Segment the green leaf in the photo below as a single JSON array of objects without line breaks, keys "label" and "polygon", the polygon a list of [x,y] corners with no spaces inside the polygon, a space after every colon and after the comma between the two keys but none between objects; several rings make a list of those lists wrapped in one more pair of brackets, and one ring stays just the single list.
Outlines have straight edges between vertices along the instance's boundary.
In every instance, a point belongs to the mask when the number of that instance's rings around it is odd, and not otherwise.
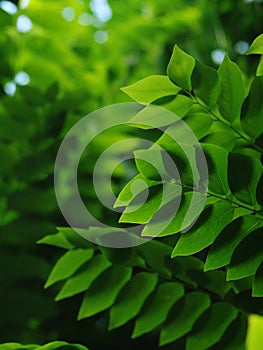
[{"label": "green leaf", "polygon": [[37,348],[37,350],[51,350],[58,349],[58,348],[69,344],[63,341],[55,341],[44,345]]},{"label": "green leaf", "polygon": [[263,263],[261,263],[261,264],[257,270],[255,275],[254,278],[252,289],[252,296],[255,297],[262,297],[263,295]]},{"label": "green leaf", "polygon": [[217,121],[215,121],[211,127],[208,134],[202,139],[201,140],[202,143],[213,144],[220,147],[224,148],[227,151],[232,151],[237,141],[237,138],[233,130],[225,125],[221,122]]},{"label": "green leaf", "polygon": [[131,279],[132,268],[126,267],[119,265],[115,265],[110,268],[100,275],[93,283],[85,295],[78,314],[78,320],[92,316],[112,306],[117,296],[125,284]]},{"label": "green leaf", "polygon": [[201,215],[196,225],[189,231],[181,235],[172,253],[172,257],[179,256],[191,255],[196,253],[207,247],[213,243],[216,238],[224,228],[228,224],[232,221],[234,213],[235,207],[228,203],[220,202],[206,209]]},{"label": "green leaf", "polygon": [[62,288],[54,300],[58,301],[72,296],[85,291],[89,288],[94,280],[104,271],[112,265],[103,255],[96,255],[93,259],[83,266],[82,270],[66,281]]},{"label": "green leaf", "polygon": [[173,179],[177,180],[182,184],[191,186],[198,187],[198,184],[193,184],[194,180],[199,181],[200,173],[198,166],[197,157],[197,152],[198,146],[190,143],[197,143],[193,140],[189,141],[189,130],[186,129],[184,122],[180,122],[173,125],[167,129],[165,134],[161,136],[157,143],[161,147],[170,153],[178,170],[178,174],[175,173],[171,175]]},{"label": "green leaf", "polygon": [[187,340],[186,346],[186,350],[204,350],[215,344],[220,340],[224,333],[237,316],[237,311],[231,304],[223,302],[217,302],[208,310],[202,315],[196,323],[190,335]]},{"label": "green leaf", "polygon": [[87,350],[87,348],[85,346],[77,344],[70,344],[66,342],[59,341],[55,341],[53,342],[40,347],[37,347],[37,350],[51,350],[60,349],[67,350],[65,349],[72,350]]},{"label": "green leaf", "polygon": [[182,284],[171,282],[160,284],[152,296],[148,299],[138,317],[137,317],[132,335],[132,339],[141,336],[142,334],[149,333],[160,325],[165,321],[170,310],[177,300],[181,298],[184,294],[184,289]]},{"label": "green leaf", "polygon": [[79,267],[92,258],[93,254],[93,250],[77,249],[73,250],[71,250],[65,253],[57,262],[51,272],[45,285],[45,288],[47,288],[59,281],[61,281],[69,277],[75,273],[78,269]]},{"label": "green leaf", "polygon": [[165,153],[161,150],[150,149],[146,150],[139,150],[134,152],[136,166],[140,173],[146,178],[150,180],[157,181],[165,180],[169,179],[169,177],[166,170],[164,160],[165,162]]},{"label": "green leaf", "polygon": [[207,162],[208,167],[209,179],[209,190],[215,193],[222,194],[226,195],[229,190],[227,174],[228,160],[228,152],[223,148],[215,145],[209,144],[202,144],[202,149],[204,150]]},{"label": "green leaf", "polygon": [[163,326],[161,330],[160,339],[159,343],[161,346],[175,341],[184,335],[190,332],[193,326],[196,321],[209,307],[211,303],[209,296],[207,294],[198,292],[190,292],[183,298],[179,300],[173,308],[167,320]]},{"label": "green leaf", "polygon": [[257,68],[256,75],[256,76],[260,77],[263,76],[263,61],[262,58]]},{"label": "green leaf", "polygon": [[212,107],[216,104],[220,93],[220,83],[217,71],[214,69],[197,61],[192,75],[192,84],[195,95],[203,101],[207,106]]},{"label": "green leaf", "polygon": [[33,349],[38,350],[46,350],[65,349],[69,349],[74,350],[72,349],[81,350],[88,350],[85,346],[77,344],[70,344],[64,341],[55,341],[41,346],[33,344],[31,345],[22,345],[18,343],[8,343],[0,344],[0,349],[3,350],[24,350],[28,349],[33,350]]},{"label": "green leaf", "polygon": [[[86,249],[92,248],[93,250],[94,246],[94,245],[85,238],[87,236],[88,232],[88,230],[86,229],[82,229],[78,228],[78,234],[73,228],[69,227],[58,227],[57,230],[64,235],[67,240],[75,247],[80,248],[88,248]],[[81,232],[83,235],[82,237],[80,234]]]},{"label": "green leaf", "polygon": [[147,196],[147,192],[143,192],[138,195],[130,204],[124,211],[121,216],[119,222],[124,223],[133,223],[144,224],[151,220],[154,216],[157,211],[167,203],[171,202],[177,198],[181,193],[181,186],[177,185],[173,183],[164,183],[164,185],[152,189],[149,194],[148,198],[144,198]]},{"label": "green leaf", "polygon": [[[187,114],[193,105],[194,104],[194,100],[191,98],[184,95],[178,94],[174,99],[168,102],[161,105],[163,108],[167,109],[172,112],[176,114],[177,117],[182,118]],[[169,117],[169,121],[172,120],[172,116],[170,119]],[[166,123],[162,125],[169,125]]]},{"label": "green leaf", "polygon": [[205,264],[205,271],[217,269],[227,265],[230,263],[232,255],[234,251],[238,245],[247,235],[263,225],[262,220],[252,215],[246,215],[239,218],[230,223],[221,233],[217,238],[209,250]]},{"label": "green leaf", "polygon": [[263,317],[259,315],[253,314],[248,316],[248,327],[246,343],[246,349],[244,350],[261,350],[262,346],[262,339],[263,321]]},{"label": "green leaf", "polygon": [[245,133],[255,139],[263,132],[263,82],[262,78],[255,77],[251,85],[249,93],[242,107],[241,116],[241,126]]},{"label": "green leaf", "polygon": [[187,272],[192,281],[196,282],[199,286],[209,291],[222,297],[229,292],[233,285],[231,282],[226,282],[226,273],[223,271],[213,271],[205,272],[201,270],[198,270],[192,269]]},{"label": "green leaf", "polygon": [[137,315],[140,311],[145,301],[155,288],[158,279],[156,275],[151,273],[144,272],[140,272],[133,276],[133,277],[124,288],[119,295],[114,305],[110,311],[110,317],[109,330],[116,328],[123,325],[129,321]]},{"label": "green leaf", "polygon": [[189,126],[198,140],[199,140],[204,137],[208,134],[209,130],[213,123],[213,120],[208,113],[196,112],[189,112],[186,118],[184,118],[184,122]]},{"label": "green leaf", "polygon": [[131,97],[136,101],[140,103],[150,103],[162,97],[167,96],[175,95],[182,89],[171,82],[167,76],[161,75],[151,75],[133,84],[128,86],[121,89],[123,91]]},{"label": "green leaf", "polygon": [[[160,128],[171,124],[175,122],[175,118],[174,114],[161,108],[154,105],[148,105],[140,111],[133,117],[130,119],[128,124],[145,130],[157,128]],[[183,107],[181,104],[181,109],[182,111],[187,110],[187,105],[186,107],[183,103]]]},{"label": "green leaf", "polygon": [[128,206],[132,199],[148,188],[159,185],[162,182],[158,181],[153,181],[145,178],[142,174],[138,174],[128,182],[119,194],[117,199],[114,205],[114,208],[119,207]]},{"label": "green leaf", "polygon": [[74,247],[65,237],[62,233],[58,233],[50,235],[44,237],[38,241],[36,242],[39,244],[45,244],[69,250],[73,249]]},{"label": "green leaf", "polygon": [[221,79],[221,93],[218,102],[220,112],[225,119],[229,121],[232,125],[235,120],[240,116],[241,108],[246,95],[246,92],[241,71],[237,65],[231,61],[226,54],[224,60],[219,68],[218,72]]},{"label": "green leaf", "polygon": [[197,283],[193,281],[193,280],[189,275],[189,271],[203,271],[203,262],[199,259],[195,257],[189,256],[185,257],[179,256],[181,257],[176,257],[170,260],[169,261],[169,268],[173,271],[173,275],[180,280],[196,288],[197,287]]},{"label": "green leaf", "polygon": [[247,325],[248,323],[246,314],[240,313],[239,313],[238,317],[232,322],[221,339],[219,343],[215,346],[215,350],[222,350],[220,349],[229,350],[233,350],[231,349],[240,350],[247,350],[246,345]]},{"label": "green leaf", "polygon": [[[194,193],[195,197],[193,197],[193,192],[186,192],[180,199],[179,207],[177,212],[171,214],[170,202],[168,206],[163,206],[161,213],[159,210],[159,214],[160,219],[150,221],[144,228],[142,232],[142,236],[165,236],[178,233],[178,232],[182,231],[191,225],[196,219],[202,210],[202,205],[205,201],[205,197],[202,193],[196,192]],[[170,222],[167,226],[166,218],[167,214],[165,214],[167,211],[169,215],[174,215],[172,220],[169,219]],[[176,210],[176,206],[174,206],[174,211]]]},{"label": "green leaf", "polygon": [[139,245],[136,249],[136,253],[140,256],[142,256],[146,263],[149,268],[156,272],[161,276],[168,278],[171,278],[171,272],[166,266],[166,262],[171,259],[170,258],[172,250],[171,246],[155,240],[152,240],[145,243],[146,244]]},{"label": "green leaf", "polygon": [[229,153],[228,172],[228,180],[231,191],[235,196],[239,200],[254,206],[257,204],[256,192],[259,180],[262,175],[262,171],[263,167],[260,161],[254,157],[248,156],[243,154],[235,153]]},{"label": "green leaf", "polygon": [[227,280],[235,280],[247,277],[252,275],[256,273],[256,271],[262,262],[263,260],[262,237],[263,230],[260,228],[253,232],[243,239],[234,252],[227,272]]},{"label": "green leaf", "polygon": [[251,54],[263,54],[263,34],[262,34],[258,36],[252,43],[246,54],[248,55]]},{"label": "green leaf", "polygon": [[191,84],[191,77],[193,70],[195,66],[195,60],[194,58],[183,51],[176,45],[173,50],[173,53],[170,61],[167,68],[167,74],[170,80],[179,86],[186,90],[190,91],[192,87]]}]

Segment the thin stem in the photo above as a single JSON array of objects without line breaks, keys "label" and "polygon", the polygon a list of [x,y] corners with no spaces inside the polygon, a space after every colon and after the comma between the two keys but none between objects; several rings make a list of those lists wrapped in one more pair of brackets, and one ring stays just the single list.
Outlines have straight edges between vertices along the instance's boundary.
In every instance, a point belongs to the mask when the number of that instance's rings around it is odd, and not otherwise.
[{"label": "thin stem", "polygon": [[[207,190],[206,192],[207,196],[212,197],[218,198],[227,202],[237,207],[238,208],[242,208],[251,211],[251,215],[254,215],[258,217],[262,220],[263,218],[263,211],[254,209],[253,205],[248,205],[244,203],[235,201],[228,198],[227,197],[226,195],[221,195]],[[183,183],[176,180],[177,184],[181,185],[182,187],[190,189],[192,191],[202,193],[204,193],[197,189],[192,186],[184,184]]]},{"label": "thin stem", "polygon": [[192,94],[188,91],[184,90],[193,100],[210,114],[214,121],[215,120],[219,121],[223,124],[228,127],[236,134],[250,144],[254,149],[263,154],[263,149],[254,143],[252,138],[249,138],[244,135],[234,128],[232,124],[223,118],[222,118],[209,109],[209,107],[198,99]]}]

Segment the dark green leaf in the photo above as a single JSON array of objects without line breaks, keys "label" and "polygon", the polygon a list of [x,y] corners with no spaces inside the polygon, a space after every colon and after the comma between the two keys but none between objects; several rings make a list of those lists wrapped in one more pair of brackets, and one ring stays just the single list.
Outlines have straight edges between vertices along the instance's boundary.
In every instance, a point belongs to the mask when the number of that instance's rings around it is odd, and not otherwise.
[{"label": "dark green leaf", "polygon": [[250,91],[248,96],[245,101],[242,107],[241,116],[241,125],[243,130],[250,136],[255,140],[263,131],[263,82],[262,78],[255,77],[251,85]]},{"label": "dark green leaf", "polygon": [[205,264],[205,271],[216,269],[227,265],[230,263],[232,254],[238,245],[247,235],[263,225],[262,220],[252,215],[246,215],[239,218],[229,224],[221,233],[217,238],[209,250]]},{"label": "dark green leaf", "polygon": [[209,190],[215,193],[222,194],[226,195],[229,190],[227,174],[228,160],[228,153],[224,148],[220,147],[210,144],[202,144],[202,147],[205,153],[206,158],[208,166],[209,178]]},{"label": "dark green leaf", "polygon": [[180,299],[173,308],[167,320],[163,326],[161,331],[160,338],[160,345],[164,345],[172,342],[178,339],[184,335],[190,332],[193,326],[196,321],[209,307],[211,303],[209,296],[203,293],[197,292],[192,292],[187,294],[184,298]]},{"label": "dark green leaf", "polygon": [[212,107],[216,104],[218,97],[220,93],[220,84],[217,71],[210,67],[199,62],[196,63],[192,76],[192,84],[195,95],[203,101],[207,106]]},{"label": "dark green leaf", "polygon": [[232,124],[240,115],[241,107],[245,98],[246,94],[242,74],[239,68],[236,64],[231,61],[226,54],[224,60],[219,68],[218,72],[221,79],[221,92],[218,103],[219,105],[219,109],[223,117],[227,120]]},{"label": "dark green leaf", "polygon": [[235,250],[231,259],[230,265],[227,272],[227,280],[235,280],[247,277],[252,275],[256,273],[256,271],[262,262],[263,260],[262,237],[262,233],[263,231],[261,227],[245,237]]},{"label": "dark green leaf", "polygon": [[114,305],[110,311],[110,317],[109,330],[113,329],[123,325],[136,316],[140,311],[145,301],[155,288],[157,281],[157,277],[155,274],[144,272],[140,272],[135,275],[128,283],[123,289],[119,295]]},{"label": "dark green leaf", "polygon": [[228,179],[230,188],[232,193],[242,202],[244,202],[254,206],[257,204],[256,192],[259,180],[262,175],[262,171],[263,167],[260,161],[254,157],[236,153],[229,153],[228,172]]},{"label": "dark green leaf", "polygon": [[164,283],[158,286],[157,290],[154,293],[147,301],[139,315],[136,320],[134,329],[132,334],[132,338],[135,338],[144,334],[152,331],[166,320],[168,313],[177,300],[184,295],[184,290],[182,284],[171,282],[167,282],[169,283]]},{"label": "dark green leaf", "polygon": [[119,265],[115,265],[117,266],[113,266],[100,275],[93,283],[85,295],[79,311],[78,320],[92,316],[108,308],[113,305],[117,296],[123,287],[128,282],[131,277],[132,269],[130,268]]},{"label": "dark green leaf", "polygon": [[261,264],[257,270],[255,275],[254,278],[252,292],[252,296],[255,297],[263,297],[263,263],[261,263]]},{"label": "dark green leaf", "polygon": [[237,311],[231,304],[223,302],[217,302],[199,318],[187,340],[186,350],[204,350],[217,343],[221,338],[224,333],[237,316]]},{"label": "dark green leaf", "polygon": [[172,256],[190,255],[198,252],[212,244],[216,238],[224,228],[228,224],[232,221],[234,213],[235,207],[228,203],[220,202],[208,208],[203,212],[196,225],[189,231],[181,235],[173,251]]}]

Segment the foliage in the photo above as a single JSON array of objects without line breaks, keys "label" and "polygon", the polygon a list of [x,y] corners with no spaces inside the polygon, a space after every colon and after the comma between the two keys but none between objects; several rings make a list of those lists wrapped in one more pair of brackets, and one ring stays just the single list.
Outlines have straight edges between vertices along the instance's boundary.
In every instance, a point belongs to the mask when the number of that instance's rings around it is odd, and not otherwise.
[{"label": "foliage", "polygon": [[76,344],[70,344],[66,342],[60,341],[54,341],[56,342],[49,343],[41,346],[33,344],[31,345],[22,345],[18,343],[9,343],[1,344],[0,347],[1,350],[24,350],[28,349],[33,350],[49,350],[62,349],[67,350],[65,349],[71,350],[69,349],[76,350],[86,350],[88,349],[84,346]]},{"label": "foliage", "polygon": [[[106,104],[127,100],[126,96],[119,91],[119,87],[133,83],[150,74],[164,74],[174,43],[196,57],[202,62],[215,66],[211,59],[211,50],[224,49],[243,69],[252,75],[257,59],[254,55],[249,59],[238,53],[234,48],[241,39],[249,43],[257,35],[262,22],[261,4],[257,1],[246,3],[242,1],[202,1],[177,1],[176,5],[169,0],[155,1],[109,1],[114,14],[110,21],[101,24],[91,10],[89,1],[55,1],[32,0],[26,8],[19,7],[14,15],[10,15],[0,9],[0,44],[1,56],[0,79],[0,186],[1,264],[5,267],[0,275],[1,316],[0,325],[2,342],[12,340],[24,343],[42,343],[56,339],[77,340],[90,345],[86,329],[90,329],[90,337],[97,346],[105,347],[109,343],[101,314],[96,318],[78,323],[73,320],[76,302],[55,304],[52,300],[52,292],[43,293],[42,286],[47,275],[57,256],[57,250],[35,248],[35,241],[65,223],[58,210],[53,189],[53,166],[59,143],[69,128],[85,114]],[[163,75],[154,77],[167,83],[178,95],[174,102],[179,116],[186,118],[191,126],[195,113],[200,119],[199,126],[195,125],[195,131],[202,136],[213,122],[214,133],[204,142],[220,143],[228,149],[232,148],[227,144],[236,141],[224,140],[225,129],[194,109],[193,101]],[[109,223],[113,218],[94,200],[95,192],[84,185],[92,174],[92,169],[97,155],[115,139],[127,138],[126,130],[118,130],[96,141],[88,155],[92,159],[89,166],[80,166],[80,189],[89,206],[98,218],[104,217]],[[260,125],[260,103],[261,79],[254,79],[250,89],[250,96],[245,100],[241,112],[243,130],[251,138],[259,139],[260,128],[254,128],[256,124]],[[217,76],[206,71],[205,82],[196,88],[196,96],[211,107],[218,93]],[[17,84],[14,96],[7,93],[7,87],[22,70],[29,74],[30,82],[27,86]],[[33,23],[32,29],[25,33],[17,31],[16,25],[20,15],[27,15]],[[113,341],[128,349],[129,326],[120,333],[111,332]],[[125,167],[120,169],[114,181],[115,191],[128,181]],[[60,15],[63,8],[72,6],[75,12],[75,20],[67,21]],[[153,102],[165,94],[155,89],[156,94],[138,97],[140,102]],[[100,45],[94,39],[100,30],[108,33],[108,41]],[[77,22],[83,13],[89,14],[93,25],[83,26]],[[226,154],[214,146],[213,151],[220,155],[221,162],[226,162]],[[199,72],[196,64],[191,81],[199,82]],[[251,167],[257,172],[259,162],[252,161]],[[252,286],[249,281],[240,280],[243,287]],[[209,89],[212,93],[206,97],[208,79],[211,84]],[[258,283],[254,290],[255,294],[262,293]],[[236,117],[237,109],[231,111],[231,119]],[[258,268],[256,275],[260,282],[261,272]],[[126,92],[132,96],[131,88],[126,88]],[[224,114],[224,106],[220,106],[220,113]],[[232,98],[243,99],[234,93]],[[241,201],[245,199],[244,194],[239,194]],[[257,70],[261,75],[262,63]],[[246,79],[245,86],[251,81]],[[250,152],[245,148],[245,155]],[[250,157],[245,160],[250,164]],[[213,149],[207,147],[208,153]]]},{"label": "foliage", "polygon": [[[263,120],[262,89],[262,76],[252,77],[248,89],[244,82],[244,77],[237,64],[231,61],[227,55],[217,71],[198,62],[176,46],[166,72],[170,80],[163,76],[151,76],[123,89],[127,93],[148,108],[149,103],[160,103],[161,97],[170,96],[170,100],[162,105],[180,116],[198,137],[207,158],[209,171],[209,181],[206,204],[197,223],[188,222],[189,232],[180,233],[183,220],[193,193],[201,190],[194,187],[190,166],[180,170],[183,199],[179,210],[168,227],[161,231],[161,225],[154,225],[154,217],[162,208],[159,193],[167,185],[178,186],[169,173],[161,186],[150,166],[141,162],[141,155],[137,161],[138,175],[127,184],[120,194],[117,202],[126,207],[120,218],[120,222],[145,224],[142,236],[154,236],[159,232],[159,237],[145,244],[124,250],[94,246],[76,235],[72,229],[61,228],[58,233],[42,239],[40,243],[50,244],[68,250],[58,261],[50,274],[46,287],[63,280],[64,284],[56,296],[57,301],[85,292],[78,314],[78,320],[93,316],[105,310],[109,311],[108,329],[111,330],[124,325],[133,320],[132,339],[156,330],[160,333],[159,345],[173,344],[174,348],[197,349],[207,349],[214,345],[216,349],[244,349],[247,329],[247,316],[251,313],[263,314],[263,291],[261,274],[263,261],[263,252],[260,244],[263,224],[262,197],[262,171],[261,156],[263,151],[261,141]],[[147,206],[147,201],[136,211],[128,211],[140,190],[132,192],[131,185],[139,176],[159,189],[153,196],[156,205]],[[164,133],[157,141],[176,161],[183,156],[179,146]],[[131,120],[134,127],[147,129],[147,120],[142,119],[145,114],[141,112]],[[159,113],[157,124],[176,131],[176,125]],[[261,53],[263,47],[257,48],[260,38],[256,38],[248,53]],[[156,157],[156,169],[164,169],[162,156]],[[151,160],[154,147],[143,152]],[[186,100],[188,107],[181,113],[182,105]],[[251,103],[251,99],[260,101],[256,107]],[[207,89],[207,79],[212,86]],[[253,118],[257,120],[256,124],[251,123]],[[173,196],[179,196],[176,190]],[[172,88],[171,81],[176,85]]]}]

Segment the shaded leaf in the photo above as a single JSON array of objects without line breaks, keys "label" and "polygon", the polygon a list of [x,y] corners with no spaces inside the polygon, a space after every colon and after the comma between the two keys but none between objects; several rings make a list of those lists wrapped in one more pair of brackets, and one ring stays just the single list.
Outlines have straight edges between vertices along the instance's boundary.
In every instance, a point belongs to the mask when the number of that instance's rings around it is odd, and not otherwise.
[{"label": "shaded leaf", "polygon": [[78,320],[92,316],[112,306],[117,296],[123,287],[128,282],[131,277],[132,269],[130,268],[119,265],[115,265],[117,266],[113,266],[100,275],[94,282],[89,289],[85,295],[78,314]]},{"label": "shaded leaf", "polygon": [[253,275],[261,264],[263,260],[262,238],[262,234],[263,230],[261,228],[256,230],[247,236],[238,246],[234,252],[231,260],[230,265],[227,271],[227,280],[235,280]]},{"label": "shaded leaf", "polygon": [[116,328],[126,323],[137,315],[141,309],[144,303],[147,298],[153,291],[157,283],[157,277],[155,274],[144,272],[140,272],[135,275],[128,283],[123,289],[119,295],[114,305],[110,311],[110,317],[109,330]]},{"label": "shaded leaf", "polygon": [[212,107],[216,104],[218,98],[220,93],[220,84],[218,74],[215,69],[201,63],[197,61],[192,75],[192,84],[195,95],[203,101],[207,106]]},{"label": "shaded leaf", "polygon": [[215,241],[209,250],[205,264],[205,271],[216,269],[227,265],[230,263],[232,255],[234,251],[238,245],[247,235],[263,225],[262,220],[252,215],[246,215],[239,218],[230,223],[220,234]]},{"label": "shaded leaf", "polygon": [[240,115],[241,107],[245,98],[246,94],[242,74],[239,68],[235,63],[231,61],[226,54],[224,60],[219,68],[218,72],[221,79],[221,93],[218,101],[219,109],[223,117],[227,120],[232,124]]},{"label": "shaded leaf", "polygon": [[237,311],[231,304],[223,302],[217,302],[199,318],[187,340],[186,350],[204,350],[217,343],[221,338],[224,333],[237,316]]},{"label": "shaded leaf", "polygon": [[157,289],[152,296],[148,299],[138,317],[137,317],[132,335],[132,338],[135,338],[149,332],[153,330],[157,327],[164,322],[167,317],[169,311],[176,301],[184,295],[184,290],[182,284],[172,282],[168,282],[159,285]]},{"label": "shaded leaf", "polygon": [[172,256],[189,255],[194,254],[200,251],[213,243],[216,238],[224,228],[228,224],[231,222],[234,214],[235,207],[228,203],[220,202],[206,209],[201,215],[197,223],[197,227],[194,226],[191,230],[181,235],[173,251]]},{"label": "shaded leaf", "polygon": [[229,186],[231,190],[235,197],[241,201],[255,206],[257,203],[256,192],[259,180],[262,174],[263,167],[260,161],[254,157],[248,156],[243,154],[235,153],[229,153],[228,172],[228,176]]},{"label": "shaded leaf", "polygon": [[204,293],[196,292],[190,292],[183,298],[178,301],[172,311],[167,320],[162,328],[160,336],[160,345],[164,345],[168,343],[172,342],[178,339],[184,335],[190,332],[193,326],[196,321],[209,307],[211,303],[209,296]]}]

